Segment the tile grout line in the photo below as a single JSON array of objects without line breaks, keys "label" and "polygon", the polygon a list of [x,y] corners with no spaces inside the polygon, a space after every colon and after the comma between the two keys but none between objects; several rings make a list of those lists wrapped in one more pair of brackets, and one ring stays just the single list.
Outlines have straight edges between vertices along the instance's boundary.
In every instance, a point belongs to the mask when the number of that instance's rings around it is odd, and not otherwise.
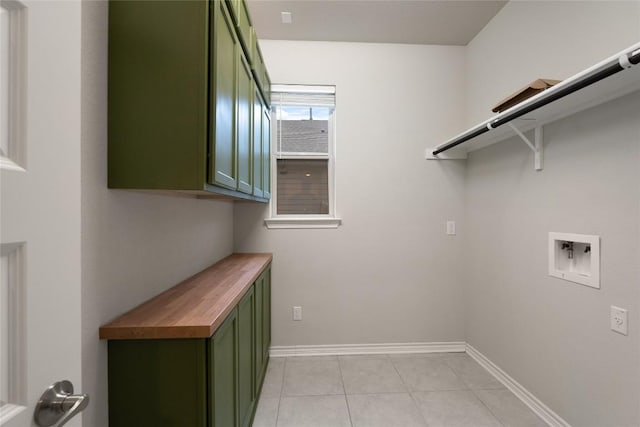
[{"label": "tile grout line", "polygon": [[349,403],[347,396],[344,378],[342,370],[340,357],[337,357],[339,371],[340,373],[340,377],[344,394],[345,401],[347,408],[349,420],[351,427],[353,427],[353,420],[352,420],[350,408]]},{"label": "tile grout line", "polygon": [[413,392],[409,392],[410,396],[415,407],[417,408],[419,416],[420,416],[424,423],[426,427],[430,426],[426,419],[416,400]]},{"label": "tile grout line", "polygon": [[278,397],[278,404],[276,414],[275,426],[273,427],[277,427],[279,419],[279,412],[281,404],[284,385],[284,381],[286,366],[287,361],[285,357],[285,359],[283,362],[282,376],[281,380],[280,389]]},{"label": "tile grout line", "polygon": [[[480,402],[482,406],[484,406],[500,425],[504,427],[504,425],[494,412],[483,402],[472,387],[465,381],[464,376],[460,374],[456,368],[448,362],[447,357],[442,357],[446,365],[448,366],[467,388],[467,391],[470,391],[473,396]],[[481,366],[479,367],[484,370],[488,374],[490,373]]]},{"label": "tile grout line", "polygon": [[449,362],[446,357],[441,357],[443,360],[445,364],[459,379],[466,388],[468,390],[472,390],[470,385],[465,380],[464,376],[460,374],[458,370],[451,364]]},{"label": "tile grout line", "polygon": [[394,370],[400,378],[402,382],[406,389],[406,391],[410,393],[410,395],[412,391],[409,386],[405,381],[404,379],[398,370],[394,362],[393,363],[393,358],[389,355],[387,355],[387,357],[391,364]]},{"label": "tile grout line", "polygon": [[397,368],[391,356],[387,354],[387,356],[393,367],[396,372],[405,386],[414,405],[414,406],[418,412],[418,414],[424,423],[425,426],[428,427],[429,425],[420,408],[414,396],[413,392],[400,373]]},{"label": "tile grout line", "polygon": [[348,394],[348,395],[353,396],[364,396],[377,395],[398,394],[406,394],[411,393],[410,391],[406,390],[404,391],[386,391],[366,392],[361,392]]},{"label": "tile grout line", "polygon": [[480,401],[483,406],[487,408],[487,409],[493,416],[498,422],[498,423],[504,427],[506,427],[504,423],[502,421],[491,409],[478,395],[475,390],[471,389],[472,394],[474,395],[476,399]]},{"label": "tile grout line", "polygon": [[[500,425],[504,427],[504,425],[501,420],[497,417],[477,395],[474,391],[454,367],[449,363],[444,355],[438,355],[438,359],[443,362],[445,366],[451,370],[451,371],[460,381],[465,388],[463,389],[444,389],[440,390],[422,391],[428,393],[433,393],[447,391],[462,391],[469,392],[484,406],[489,410],[489,412]],[[419,413],[425,422],[428,427],[428,422],[424,417],[416,400],[414,395],[414,391],[410,391],[410,394],[414,403],[418,409]],[[399,374],[395,365],[392,360],[392,364],[398,373]],[[402,382],[404,382],[404,380],[401,375]]]}]

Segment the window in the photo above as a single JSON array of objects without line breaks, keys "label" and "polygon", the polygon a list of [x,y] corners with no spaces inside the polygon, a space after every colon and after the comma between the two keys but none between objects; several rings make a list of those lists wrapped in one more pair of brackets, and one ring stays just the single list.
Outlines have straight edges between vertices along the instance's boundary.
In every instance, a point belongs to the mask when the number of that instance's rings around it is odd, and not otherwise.
[{"label": "window", "polygon": [[268,228],[336,228],[342,221],[336,217],[334,173],[335,161],[335,86],[272,85],[272,100],[275,116],[273,135],[271,217],[265,221]]}]

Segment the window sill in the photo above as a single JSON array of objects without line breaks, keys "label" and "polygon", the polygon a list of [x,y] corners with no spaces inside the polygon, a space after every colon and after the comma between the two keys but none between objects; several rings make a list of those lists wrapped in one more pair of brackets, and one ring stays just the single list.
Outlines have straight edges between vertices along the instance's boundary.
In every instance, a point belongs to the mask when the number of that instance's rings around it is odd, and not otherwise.
[{"label": "window sill", "polygon": [[325,229],[338,228],[342,222],[341,218],[329,217],[298,217],[284,218],[268,218],[263,221],[268,229]]}]

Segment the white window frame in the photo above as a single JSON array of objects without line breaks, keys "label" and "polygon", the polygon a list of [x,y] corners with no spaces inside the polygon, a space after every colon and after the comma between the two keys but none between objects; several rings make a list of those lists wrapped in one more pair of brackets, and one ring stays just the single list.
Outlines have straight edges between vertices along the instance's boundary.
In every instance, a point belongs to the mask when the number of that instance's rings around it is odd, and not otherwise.
[{"label": "white window frame", "polygon": [[[265,220],[266,227],[270,229],[279,229],[336,228],[343,222],[337,214],[337,204],[335,178],[336,152],[336,110],[334,104],[334,109],[329,119],[328,127],[329,131],[328,140],[328,153],[311,154],[307,153],[288,153],[282,156],[278,149],[278,145],[276,128],[279,124],[276,113],[271,132],[271,141],[276,147],[272,147],[270,163],[271,167],[271,195],[269,211],[271,216]],[[277,213],[277,159],[327,159],[329,213],[325,214],[304,214],[286,215]],[[271,85],[272,99],[272,107],[276,108],[281,105],[287,105],[278,94],[289,93],[304,96],[308,95],[309,105],[313,106],[313,94],[331,94],[335,96],[335,86],[297,85],[279,85]]]}]

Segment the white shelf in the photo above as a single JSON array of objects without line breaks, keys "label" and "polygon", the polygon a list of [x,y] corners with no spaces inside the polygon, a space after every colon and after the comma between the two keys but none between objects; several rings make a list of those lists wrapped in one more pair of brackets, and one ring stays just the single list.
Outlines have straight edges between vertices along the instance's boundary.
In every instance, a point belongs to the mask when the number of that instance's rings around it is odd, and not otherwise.
[{"label": "white shelf", "polygon": [[[630,67],[570,94],[554,101],[509,122],[517,127],[522,133],[572,115],[584,110],[640,90],[640,64]],[[511,127],[505,124],[475,137],[454,148],[457,154],[453,155],[443,152],[436,156],[431,155],[433,151],[469,134],[482,129],[517,110],[557,92],[573,82],[590,75],[608,65],[615,64],[622,55],[637,51],[640,47],[638,43],[578,74],[505,111],[500,113],[435,147],[427,149],[426,157],[430,159],[465,158],[466,151],[473,151],[504,140],[516,136]]]}]

